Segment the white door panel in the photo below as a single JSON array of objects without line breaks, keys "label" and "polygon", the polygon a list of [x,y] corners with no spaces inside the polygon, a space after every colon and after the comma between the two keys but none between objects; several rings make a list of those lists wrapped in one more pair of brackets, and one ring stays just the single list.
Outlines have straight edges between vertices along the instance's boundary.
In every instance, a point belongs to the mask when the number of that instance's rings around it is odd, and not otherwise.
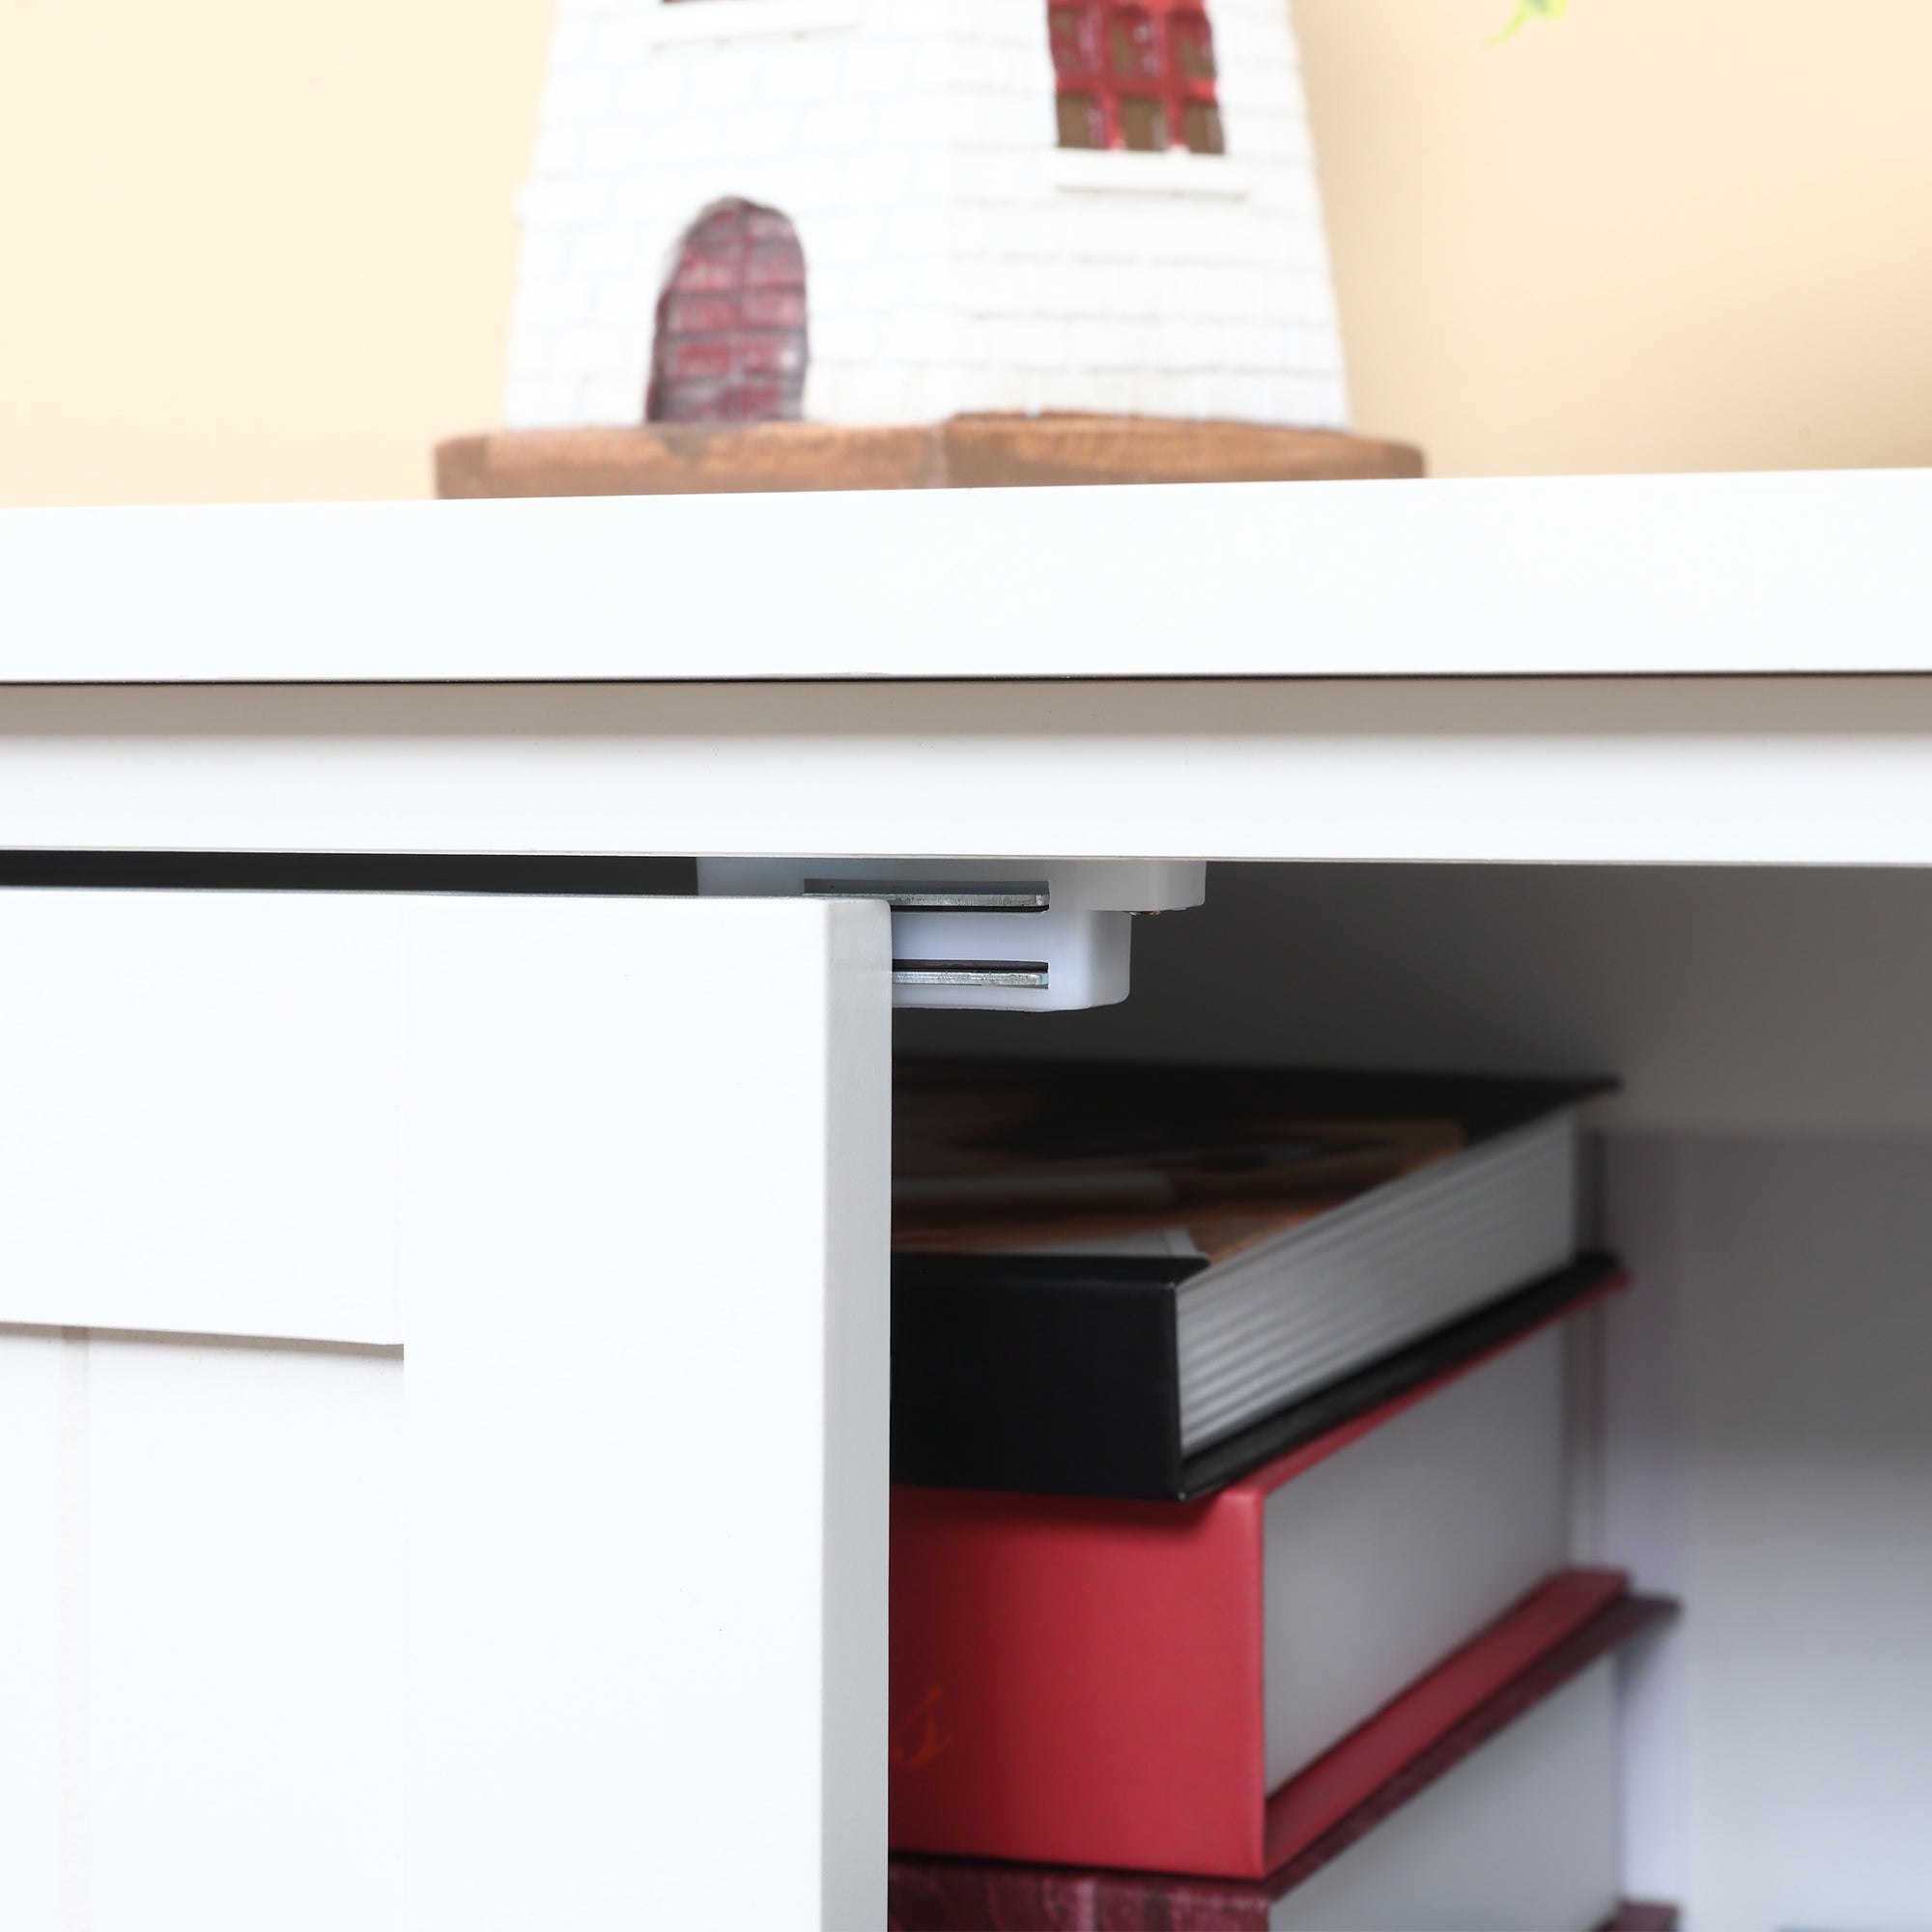
[{"label": "white door panel", "polygon": [[401,1932],[404,1796],[405,1647],[402,1483],[403,1364],[395,1352],[96,1337],[87,1346],[87,1553],[84,1692],[89,1733],[77,1808],[86,1832],[87,1932],[147,1932],[154,1926],[275,1927],[278,1932]]},{"label": "white door panel", "polygon": [[0,895],[0,1321],[392,1344],[401,1341],[394,1260],[400,1172],[393,1139],[402,1068],[397,1036],[406,970],[413,953],[450,944],[440,901],[314,895],[14,890]]},{"label": "white door panel", "polygon": [[[69,1385],[84,1366],[84,1348],[53,1330],[0,1330],[0,1925],[35,1932],[61,1927],[66,1818],[64,1758],[69,1743],[67,1657],[63,1640],[65,1600],[71,1598],[81,1552],[66,1539],[68,1490],[75,1478],[68,1424],[81,1422],[84,1392]],[[72,1747],[84,1749],[84,1722],[75,1723]]]},{"label": "white door panel", "polygon": [[0,1862],[0,1918],[22,1932],[257,1932],[257,1927],[859,1926],[883,1922],[889,926],[882,907],[797,902],[16,892],[0,895],[0,1529],[5,1569],[0,1784],[21,1849]]}]

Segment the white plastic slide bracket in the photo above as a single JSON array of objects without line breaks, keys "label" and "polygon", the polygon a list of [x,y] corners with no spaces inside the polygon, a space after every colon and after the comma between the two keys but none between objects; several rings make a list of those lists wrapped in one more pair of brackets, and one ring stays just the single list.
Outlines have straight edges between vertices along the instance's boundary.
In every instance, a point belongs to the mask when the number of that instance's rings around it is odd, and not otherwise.
[{"label": "white plastic slide bracket", "polygon": [[895,1006],[1042,1011],[1083,1009],[1120,1003],[1129,991],[1130,919],[1136,914],[1183,909],[1203,902],[1206,862],[1019,858],[953,859],[731,857],[698,860],[698,893],[711,896],[791,896],[885,899],[892,911]]}]

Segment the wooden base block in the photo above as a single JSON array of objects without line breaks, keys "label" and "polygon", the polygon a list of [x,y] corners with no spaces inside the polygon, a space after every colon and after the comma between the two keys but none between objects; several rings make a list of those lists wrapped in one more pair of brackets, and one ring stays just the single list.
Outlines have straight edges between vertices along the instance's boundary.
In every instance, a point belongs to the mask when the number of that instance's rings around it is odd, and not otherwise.
[{"label": "wooden base block", "polygon": [[928,427],[850,427],[788,421],[739,426],[654,425],[626,428],[507,432],[450,440],[437,448],[438,494],[447,498],[821,491],[1045,485],[1417,477],[1424,458],[1410,445],[1345,433],[1242,423],[1069,415],[964,415]]}]

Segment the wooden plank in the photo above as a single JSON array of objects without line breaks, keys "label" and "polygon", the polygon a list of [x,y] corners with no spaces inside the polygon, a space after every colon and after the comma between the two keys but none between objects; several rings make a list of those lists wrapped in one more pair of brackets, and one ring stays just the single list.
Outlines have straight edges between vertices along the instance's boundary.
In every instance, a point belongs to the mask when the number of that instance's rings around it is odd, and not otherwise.
[{"label": "wooden plank", "polygon": [[452,439],[437,449],[438,490],[443,498],[522,497],[1303,480],[1420,476],[1421,454],[1406,444],[1343,433],[1255,424],[1079,415],[965,415],[923,428],[850,427],[800,422],[517,431]]},{"label": "wooden plank", "polygon": [[436,448],[438,495],[451,499],[929,488],[939,480],[939,452],[933,433],[918,428],[855,431],[810,423],[769,423],[741,427],[668,425],[637,428],[513,432],[451,439]]}]

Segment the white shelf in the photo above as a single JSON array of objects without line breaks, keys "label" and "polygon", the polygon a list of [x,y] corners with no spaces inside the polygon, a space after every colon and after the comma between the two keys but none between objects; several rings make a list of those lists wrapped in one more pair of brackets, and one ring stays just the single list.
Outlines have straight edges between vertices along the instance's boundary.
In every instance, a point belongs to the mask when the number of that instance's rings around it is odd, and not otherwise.
[{"label": "white shelf", "polygon": [[1932,866],[1932,679],[1893,678],[846,684],[14,690],[0,704],[0,848],[869,855],[1621,864]]},{"label": "white shelf", "polygon": [[1932,672],[1932,470],[1553,480],[1319,483],[0,513],[0,682],[279,682],[1211,677],[1386,677]]}]

